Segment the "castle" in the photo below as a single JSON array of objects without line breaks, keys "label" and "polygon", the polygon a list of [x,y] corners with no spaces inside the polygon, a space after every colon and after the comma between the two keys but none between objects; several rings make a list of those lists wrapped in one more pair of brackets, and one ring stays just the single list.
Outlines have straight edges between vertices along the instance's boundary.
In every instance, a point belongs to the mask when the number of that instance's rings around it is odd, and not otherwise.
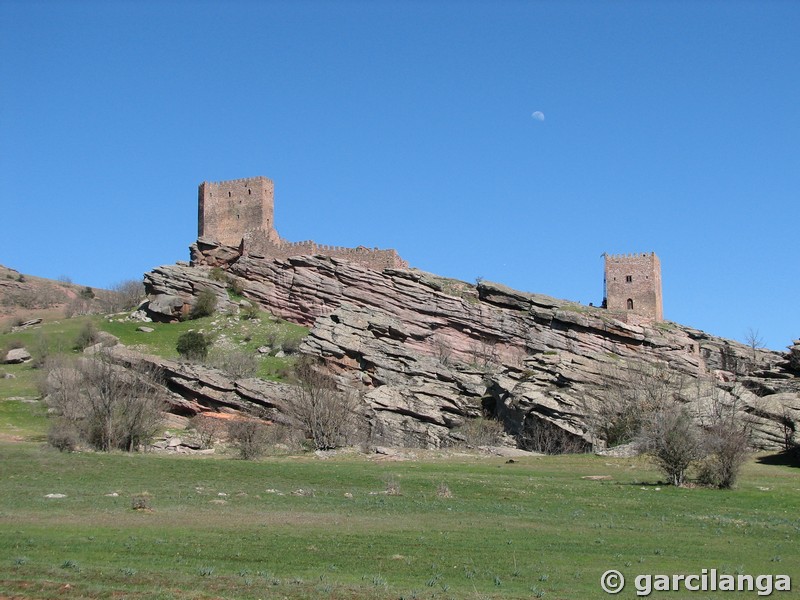
[{"label": "castle", "polygon": [[203,182],[198,188],[198,237],[211,239],[225,245],[237,247],[242,254],[279,259],[300,255],[314,255],[319,254],[346,259],[368,267],[380,270],[387,268],[407,268],[408,264],[392,249],[367,248],[362,246],[351,248],[318,244],[314,241],[288,242],[280,237],[274,226],[274,184],[269,178],[258,177],[217,182]]},{"label": "castle", "polygon": [[609,310],[625,312],[623,314],[645,319],[658,322],[663,320],[663,305],[660,261],[654,252],[637,254],[617,255],[604,254],[605,262],[605,282],[604,305]]}]

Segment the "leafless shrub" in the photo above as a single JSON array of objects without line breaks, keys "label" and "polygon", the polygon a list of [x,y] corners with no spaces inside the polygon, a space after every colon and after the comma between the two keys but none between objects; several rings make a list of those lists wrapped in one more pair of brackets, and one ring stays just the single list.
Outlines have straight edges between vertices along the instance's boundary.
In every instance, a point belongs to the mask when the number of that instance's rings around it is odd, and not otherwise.
[{"label": "leafless shrub", "polygon": [[530,413],[524,421],[521,432],[517,437],[520,448],[530,451],[548,454],[570,454],[586,452],[588,448],[587,443],[581,438],[552,423]]},{"label": "leafless shrub", "polygon": [[49,445],[63,452],[73,452],[78,448],[80,440],[80,435],[75,423],[62,418],[57,418],[51,425],[48,432],[47,439]]},{"label": "leafless shrub", "polygon": [[40,331],[34,341],[30,349],[33,359],[32,364],[33,368],[40,369],[44,367],[48,358],[51,354],[51,340],[47,335]]},{"label": "leafless shrub", "polygon": [[63,420],[73,423],[84,441],[96,449],[104,451],[115,449],[130,451],[137,450],[148,442],[160,427],[164,405],[163,389],[160,383],[160,373],[157,369],[145,366],[126,369],[114,364],[105,352],[100,352],[89,358],[84,358],[70,366],[59,361],[52,364],[44,380],[48,404]]},{"label": "leafless shrub", "polygon": [[483,418],[474,418],[467,421],[453,433],[462,438],[465,445],[469,447],[486,446],[494,446],[499,444],[502,440],[505,431],[502,422],[493,419]]},{"label": "leafless shrub", "polygon": [[321,365],[309,357],[302,357],[295,365],[294,372],[297,383],[295,394],[288,401],[289,412],[302,426],[306,434],[312,441],[315,448],[320,450],[331,449],[358,442],[361,434],[357,412],[359,402],[356,393],[338,390],[334,381],[323,369]]},{"label": "leafless shrub", "polygon": [[453,350],[451,345],[447,341],[447,340],[439,336],[433,336],[433,345],[434,355],[443,366],[450,366],[452,363]]},{"label": "leafless shrub", "polygon": [[151,504],[151,495],[147,492],[142,492],[144,493],[134,494],[131,498],[131,506],[132,510],[139,511],[152,511]]},{"label": "leafless shrub", "polygon": [[241,458],[247,460],[254,460],[264,455],[269,444],[268,431],[268,425],[257,419],[243,419],[230,422],[228,426],[228,433],[229,439],[233,446],[236,447]]},{"label": "leafless shrub", "polygon": [[389,475],[386,480],[386,487],[385,485],[386,494],[392,496],[401,496],[402,494],[401,484],[400,484],[399,480],[392,475]]},{"label": "leafless shrub", "polygon": [[64,310],[65,316],[67,318],[72,318],[76,316],[82,316],[92,314],[93,310],[93,306],[91,301],[79,296],[77,296],[68,302]]},{"label": "leafless shrub", "polygon": [[665,365],[637,364],[624,368],[609,369],[603,376],[603,387],[600,392],[601,401],[587,410],[591,427],[595,436],[605,441],[609,447],[633,442],[640,432],[648,415],[670,406],[684,395],[685,378],[671,371]]},{"label": "leafless shrub", "polygon": [[437,487],[436,495],[440,498],[444,498],[448,499],[454,497],[449,487],[446,483],[442,482]]},{"label": "leafless shrub", "polygon": [[720,422],[706,432],[704,442],[707,455],[701,466],[699,478],[701,482],[720,488],[729,489],[735,485],[741,468],[749,455],[750,440],[751,436],[747,429],[734,423]]},{"label": "leafless shrub", "polygon": [[797,425],[795,421],[792,417],[787,407],[783,405],[780,421],[781,429],[783,436],[783,442],[784,450],[789,451],[796,449],[798,445],[795,438]]},{"label": "leafless shrub", "polygon": [[500,363],[496,341],[483,338],[478,342],[473,344],[470,350],[471,358],[471,363],[477,368],[487,372],[495,370]]},{"label": "leafless shrub", "polygon": [[222,436],[226,429],[225,423],[220,419],[200,414],[192,418],[189,424],[196,434],[198,443],[202,449],[208,449],[213,448],[218,439]]},{"label": "leafless shrub", "polygon": [[14,338],[7,341],[5,345],[5,352],[15,349],[25,348],[25,344],[22,340],[17,338]]},{"label": "leafless shrub", "polygon": [[110,294],[106,294],[103,300],[104,308],[107,312],[118,312],[127,310],[131,310],[138,306],[145,297],[145,289],[142,281],[132,279],[119,282],[112,286]]},{"label": "leafless shrub", "polygon": [[236,348],[232,349],[215,349],[210,352],[207,359],[208,364],[223,371],[232,378],[235,379],[254,377],[257,373],[259,364],[256,356],[252,353]]},{"label": "leafless shrub", "polygon": [[711,387],[708,414],[699,419],[703,430],[703,444],[704,456],[700,464],[699,479],[704,484],[725,489],[732,488],[735,484],[740,470],[750,452],[752,437],[752,424],[748,419],[740,418],[738,403],[735,395],[726,398],[722,391],[715,387]]}]

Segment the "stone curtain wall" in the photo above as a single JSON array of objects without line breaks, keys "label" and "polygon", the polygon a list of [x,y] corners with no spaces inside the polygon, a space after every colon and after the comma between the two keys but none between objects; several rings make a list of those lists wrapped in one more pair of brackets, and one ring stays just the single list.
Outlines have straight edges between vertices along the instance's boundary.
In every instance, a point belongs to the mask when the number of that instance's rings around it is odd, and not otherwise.
[{"label": "stone curtain wall", "polygon": [[368,267],[380,270],[387,268],[407,268],[408,264],[394,250],[370,249],[362,246],[351,248],[318,244],[314,241],[290,242],[281,239],[274,226],[274,183],[264,176],[220,182],[204,182],[198,188],[198,237],[218,242],[226,246],[241,248],[242,254],[277,259],[285,259],[293,256],[318,254],[346,259]]},{"label": "stone curtain wall", "polygon": [[[655,253],[641,253],[643,254],[605,255],[606,306],[609,310],[627,312],[657,321],[663,320],[663,306],[660,262]],[[629,300],[633,301],[633,309],[629,310]]]},{"label": "stone curtain wall", "polygon": [[247,233],[254,230],[262,230],[268,238],[279,239],[274,229],[274,183],[265,177],[257,177],[220,182],[204,182],[199,186],[198,197],[198,236],[211,238],[229,246],[238,246]]},{"label": "stone curtain wall", "polygon": [[382,270],[388,268],[408,268],[408,263],[402,259],[394,249],[386,249],[368,248],[361,246],[354,248],[318,244],[313,241],[290,242],[283,240],[276,243],[268,239],[259,232],[252,232],[245,237],[243,253],[247,255],[277,259],[287,259],[294,256],[307,255],[322,255],[345,259],[373,269]]}]

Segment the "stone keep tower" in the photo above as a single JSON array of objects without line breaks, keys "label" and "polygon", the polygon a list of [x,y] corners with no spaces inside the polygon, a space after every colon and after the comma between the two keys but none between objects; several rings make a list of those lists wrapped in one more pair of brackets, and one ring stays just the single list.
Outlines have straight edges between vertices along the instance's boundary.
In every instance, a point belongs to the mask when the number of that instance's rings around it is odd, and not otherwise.
[{"label": "stone keep tower", "polygon": [[263,232],[269,240],[279,241],[279,237],[274,227],[274,184],[270,179],[261,176],[253,178],[241,179],[220,182],[203,182],[198,188],[198,237],[207,237],[226,245],[238,247],[247,234]]},{"label": "stone keep tower", "polygon": [[656,321],[663,321],[663,305],[660,261],[655,253],[643,253],[639,254],[617,255],[605,254],[605,298],[604,303],[607,309],[627,312]]}]

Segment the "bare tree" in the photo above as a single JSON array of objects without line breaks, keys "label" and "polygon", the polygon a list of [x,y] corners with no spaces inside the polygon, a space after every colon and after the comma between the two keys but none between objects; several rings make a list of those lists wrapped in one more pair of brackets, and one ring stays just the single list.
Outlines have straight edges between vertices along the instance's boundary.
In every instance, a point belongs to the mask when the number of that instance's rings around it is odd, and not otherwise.
[{"label": "bare tree", "polygon": [[117,283],[111,287],[111,293],[106,295],[104,299],[105,309],[109,312],[118,312],[135,308],[145,298],[145,289],[142,281],[130,279]]},{"label": "bare tree", "polygon": [[238,450],[241,458],[245,460],[253,460],[259,458],[265,454],[269,443],[268,436],[268,425],[256,418],[243,419],[231,421],[228,426],[228,433],[230,441]]},{"label": "bare tree", "polygon": [[603,387],[601,391],[601,401],[590,407],[588,412],[594,434],[606,442],[608,446],[614,446],[634,441],[642,430],[648,415],[670,406],[683,395],[685,384],[684,378],[668,369],[666,365],[660,364],[634,363],[626,368],[620,367],[610,370],[603,374]]},{"label": "bare tree", "polygon": [[665,474],[672,485],[681,486],[685,483],[687,471],[692,465],[705,456],[705,450],[699,429],[686,408],[675,403],[664,407],[648,415],[637,441],[640,450],[650,456],[661,471]]},{"label": "bare tree", "polygon": [[745,341],[747,345],[752,349],[754,361],[756,356],[756,351],[765,347],[763,338],[762,338],[758,329],[748,328],[747,332],[745,336]]},{"label": "bare tree", "polygon": [[742,466],[750,454],[752,438],[752,422],[740,414],[738,397],[734,394],[727,394],[711,384],[709,391],[708,413],[702,416],[700,420],[703,431],[703,440],[705,455],[700,465],[699,480],[705,484],[727,489],[734,486]]},{"label": "bare tree", "polygon": [[45,382],[48,403],[61,420],[73,423],[84,441],[96,449],[105,451],[116,449],[131,451],[138,449],[148,442],[160,427],[165,402],[158,369],[150,367],[135,367],[127,369],[114,364],[107,354],[102,351],[89,358],[83,358],[72,367],[62,364],[55,364],[49,371]]},{"label": "bare tree", "polygon": [[331,449],[360,441],[360,427],[357,413],[358,405],[358,395],[349,391],[340,391],[332,377],[325,372],[320,364],[309,357],[303,356],[295,366],[295,375],[298,384],[295,393],[289,400],[289,412],[303,427],[307,436],[312,440],[316,449]]}]

